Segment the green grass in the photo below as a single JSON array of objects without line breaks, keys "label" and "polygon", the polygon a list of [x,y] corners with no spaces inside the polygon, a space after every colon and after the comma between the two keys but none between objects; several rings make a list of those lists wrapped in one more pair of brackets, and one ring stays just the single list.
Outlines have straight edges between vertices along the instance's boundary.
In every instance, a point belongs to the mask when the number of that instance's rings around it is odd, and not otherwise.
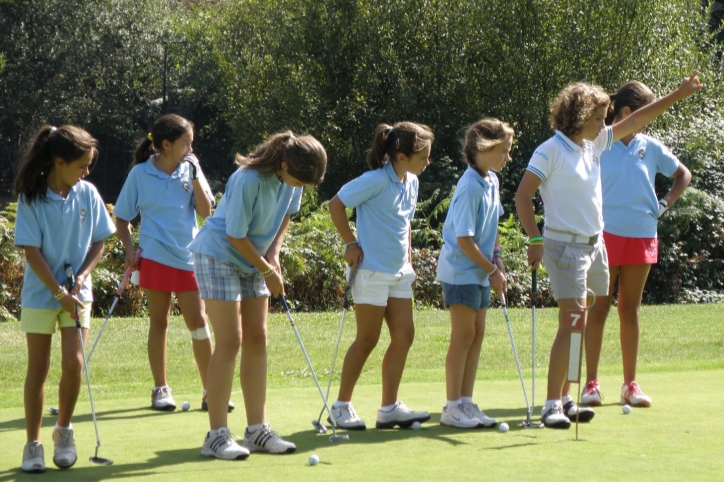
[{"label": "green grass", "polygon": [[[350,441],[337,447],[313,432],[310,421],[318,415],[322,403],[286,316],[275,314],[269,319],[269,368],[268,417],[275,429],[298,445],[298,453],[288,456],[253,455],[245,462],[208,461],[198,454],[208,423],[207,415],[197,410],[201,393],[187,331],[181,319],[174,319],[169,336],[169,380],[177,401],[190,400],[191,412],[157,413],[147,409],[152,381],[146,358],[146,319],[112,319],[90,365],[102,444],[99,455],[116,460],[112,467],[97,467],[86,461],[96,445],[86,390],[82,390],[74,421],[80,456],[75,468],[61,472],[52,467],[51,416],[45,417],[42,434],[49,474],[60,479],[88,480],[147,477],[159,480],[224,480],[251,475],[265,479],[324,480],[418,479],[559,480],[608,480],[634,477],[649,480],[716,480],[724,469],[720,455],[723,424],[720,417],[724,368],[724,343],[721,326],[721,304],[643,307],[639,383],[655,401],[652,409],[635,409],[629,417],[621,414],[617,399],[622,376],[616,313],[611,312],[603,350],[600,380],[605,399],[592,424],[580,425],[580,442],[574,442],[575,431],[525,430],[518,428],[524,413],[524,402],[501,310],[490,311],[475,397],[487,413],[511,424],[511,432],[453,430],[437,425],[444,399],[444,360],[448,344],[449,316],[445,311],[416,311],[416,340],[409,357],[400,396],[411,407],[431,411],[434,419],[419,432],[409,430],[350,432]],[[0,430],[3,449],[0,453],[0,481],[27,478],[18,471],[25,436],[21,393],[27,360],[24,337],[15,322],[0,324]],[[341,314],[299,314],[294,318],[324,388]],[[355,408],[371,426],[380,400],[380,365],[387,339],[386,331],[364,370],[355,394]],[[548,354],[556,326],[556,310],[542,309],[537,315],[537,405],[543,401]],[[530,310],[511,310],[511,320],[528,387],[530,382]],[[46,406],[56,406],[59,371],[59,337],[54,337],[53,358],[46,388]],[[237,380],[232,397],[238,408],[230,418],[231,431],[241,432],[245,426],[242,397]],[[347,315],[337,367],[354,335],[354,312]],[[317,453],[322,461],[316,468],[305,465],[310,453]],[[91,339],[103,320],[94,320]]]}]

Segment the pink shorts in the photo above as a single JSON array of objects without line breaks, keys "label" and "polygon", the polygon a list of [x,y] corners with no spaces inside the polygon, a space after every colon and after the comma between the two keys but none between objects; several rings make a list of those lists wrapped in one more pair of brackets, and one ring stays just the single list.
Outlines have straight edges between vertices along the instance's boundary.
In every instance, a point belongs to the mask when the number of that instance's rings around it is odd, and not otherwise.
[{"label": "pink shorts", "polygon": [[658,242],[656,237],[652,238],[635,238],[618,236],[604,231],[603,236],[608,254],[609,266],[615,266],[645,264],[656,264],[658,255]]},{"label": "pink shorts", "polygon": [[140,258],[138,268],[140,272],[139,287],[165,292],[172,292],[176,293],[181,292],[198,291],[198,286],[193,271],[182,270],[158,263],[149,259]]}]

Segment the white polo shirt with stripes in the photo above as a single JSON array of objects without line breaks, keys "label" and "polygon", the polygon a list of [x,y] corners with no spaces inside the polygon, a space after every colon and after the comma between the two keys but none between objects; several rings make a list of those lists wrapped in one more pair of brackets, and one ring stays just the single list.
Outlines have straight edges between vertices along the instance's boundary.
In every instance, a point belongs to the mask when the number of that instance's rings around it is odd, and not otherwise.
[{"label": "white polo shirt with stripes", "polygon": [[601,176],[600,171],[600,159],[603,151],[610,149],[612,142],[612,128],[608,126],[599,133],[594,141],[584,141],[583,147],[576,144],[561,132],[556,130],[555,135],[546,141],[537,148],[529,162],[527,169],[542,179],[539,189],[544,203],[546,227],[553,230],[584,236],[591,236],[601,233],[603,229]]}]

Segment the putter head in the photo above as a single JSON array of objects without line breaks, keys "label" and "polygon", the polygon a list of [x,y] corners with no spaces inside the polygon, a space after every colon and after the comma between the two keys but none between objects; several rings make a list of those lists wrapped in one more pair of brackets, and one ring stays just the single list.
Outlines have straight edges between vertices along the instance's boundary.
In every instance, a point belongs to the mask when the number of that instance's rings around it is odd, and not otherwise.
[{"label": "putter head", "polygon": [[529,421],[527,420],[523,420],[521,424],[523,428],[540,429],[541,429],[545,427],[543,423]]},{"label": "putter head", "polygon": [[113,464],[112,460],[96,456],[91,456],[89,459],[90,462],[94,464],[100,465],[109,466]]},{"label": "putter head", "polygon": [[56,415],[56,417],[59,413],[59,412],[58,408],[54,407],[50,407],[49,409],[48,407],[48,413],[52,415]]},{"label": "putter head", "polygon": [[342,435],[334,435],[329,437],[329,441],[334,444],[343,442],[349,440],[349,436],[346,434]]},{"label": "putter head", "polygon": [[320,434],[323,434],[327,432],[327,430],[322,423],[318,420],[314,420],[311,422],[314,427],[315,431]]}]

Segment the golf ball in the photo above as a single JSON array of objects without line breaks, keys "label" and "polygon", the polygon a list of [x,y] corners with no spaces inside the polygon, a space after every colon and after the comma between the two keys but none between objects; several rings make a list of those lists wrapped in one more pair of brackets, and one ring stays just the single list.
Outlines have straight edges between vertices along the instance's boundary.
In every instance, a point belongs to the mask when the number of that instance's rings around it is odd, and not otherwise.
[{"label": "golf ball", "polygon": [[503,422],[504,423],[499,424],[498,428],[501,433],[505,433],[509,431],[509,427],[507,423]]},{"label": "golf ball", "polygon": [[631,410],[631,407],[627,404],[625,405],[623,405],[622,410],[623,414],[630,414]]},{"label": "golf ball", "polygon": [[411,427],[409,427],[413,429],[411,430],[420,430],[422,429],[422,425],[420,425],[420,422],[413,422]]},{"label": "golf ball", "polygon": [[182,410],[184,411],[188,411],[190,408],[190,403],[188,401],[184,401],[182,404]]},{"label": "golf ball", "polygon": [[319,463],[319,459],[318,455],[314,454],[309,457],[309,465],[311,466],[315,466]]}]

